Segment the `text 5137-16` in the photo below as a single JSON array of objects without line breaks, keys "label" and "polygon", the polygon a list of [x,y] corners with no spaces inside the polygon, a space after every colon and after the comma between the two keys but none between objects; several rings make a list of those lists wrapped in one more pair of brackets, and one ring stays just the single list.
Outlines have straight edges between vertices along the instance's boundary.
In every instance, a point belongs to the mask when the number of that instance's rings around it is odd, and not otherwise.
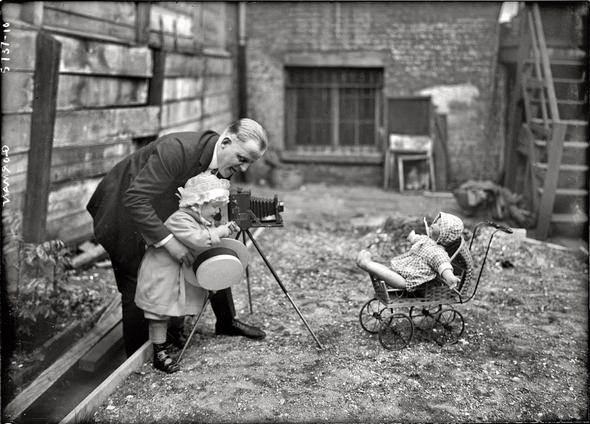
[{"label": "text 5137-16", "polygon": [[10,60],[10,46],[9,39],[10,27],[10,23],[6,22],[2,24],[2,40],[0,41],[1,51],[1,57],[0,72],[5,73],[11,70],[8,65]]}]

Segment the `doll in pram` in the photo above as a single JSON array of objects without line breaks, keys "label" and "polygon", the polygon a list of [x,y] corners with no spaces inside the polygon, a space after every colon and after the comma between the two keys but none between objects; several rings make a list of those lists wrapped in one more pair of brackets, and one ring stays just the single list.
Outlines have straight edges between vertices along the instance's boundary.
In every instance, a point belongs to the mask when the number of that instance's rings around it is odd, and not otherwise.
[{"label": "doll in pram", "polygon": [[[368,251],[360,251],[357,258],[357,266],[369,273],[376,296],[364,304],[360,311],[359,318],[362,328],[369,333],[378,334],[381,345],[388,350],[397,350],[408,346],[417,330],[440,345],[456,343],[464,332],[464,319],[460,312],[455,309],[452,305],[465,303],[473,298],[477,289],[493,237],[497,231],[512,232],[511,228],[491,222],[483,222],[476,225],[468,247],[463,235],[463,222],[456,216],[441,211],[429,228],[425,219],[426,235],[419,235],[412,231],[408,237],[413,246],[406,252],[393,258],[389,266],[373,261]],[[471,247],[479,229],[484,226],[491,226],[497,230],[491,234],[475,285],[472,280],[474,269]]]}]

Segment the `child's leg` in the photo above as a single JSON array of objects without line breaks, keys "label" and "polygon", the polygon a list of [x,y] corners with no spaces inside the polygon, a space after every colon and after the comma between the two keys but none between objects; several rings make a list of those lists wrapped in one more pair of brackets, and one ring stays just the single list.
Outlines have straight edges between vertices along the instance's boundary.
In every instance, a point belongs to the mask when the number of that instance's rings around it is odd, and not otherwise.
[{"label": "child's leg", "polygon": [[364,270],[374,275],[378,278],[383,280],[385,283],[394,288],[404,289],[407,287],[405,278],[400,275],[386,266],[372,260],[370,252],[362,250],[357,257],[357,265]]},{"label": "child's leg", "polygon": [[179,366],[173,358],[169,354],[172,346],[166,342],[167,329],[168,325],[168,319],[162,320],[148,319],[149,337],[153,344],[153,364],[155,368],[171,374],[179,370]]}]

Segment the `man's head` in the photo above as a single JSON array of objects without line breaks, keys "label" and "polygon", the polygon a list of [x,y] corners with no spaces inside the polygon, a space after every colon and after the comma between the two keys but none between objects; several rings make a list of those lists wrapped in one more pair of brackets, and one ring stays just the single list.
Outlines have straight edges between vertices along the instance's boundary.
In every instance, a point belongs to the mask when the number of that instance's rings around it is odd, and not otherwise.
[{"label": "man's head", "polygon": [[251,164],[260,158],[265,152],[268,144],[267,133],[261,125],[252,119],[244,118],[231,123],[221,134],[217,152],[218,168],[220,174],[226,178],[230,177],[235,173],[239,171],[245,172]]}]

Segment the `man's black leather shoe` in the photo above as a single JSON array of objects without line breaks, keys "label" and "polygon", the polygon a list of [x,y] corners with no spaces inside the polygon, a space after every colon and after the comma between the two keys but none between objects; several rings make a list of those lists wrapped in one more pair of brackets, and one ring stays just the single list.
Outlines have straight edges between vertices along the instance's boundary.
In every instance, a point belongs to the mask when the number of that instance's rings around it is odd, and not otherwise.
[{"label": "man's black leather shoe", "polygon": [[252,339],[262,339],[266,337],[266,333],[259,328],[242,322],[234,318],[229,325],[220,326],[217,322],[215,328],[215,333],[218,335],[239,336],[243,336]]}]

